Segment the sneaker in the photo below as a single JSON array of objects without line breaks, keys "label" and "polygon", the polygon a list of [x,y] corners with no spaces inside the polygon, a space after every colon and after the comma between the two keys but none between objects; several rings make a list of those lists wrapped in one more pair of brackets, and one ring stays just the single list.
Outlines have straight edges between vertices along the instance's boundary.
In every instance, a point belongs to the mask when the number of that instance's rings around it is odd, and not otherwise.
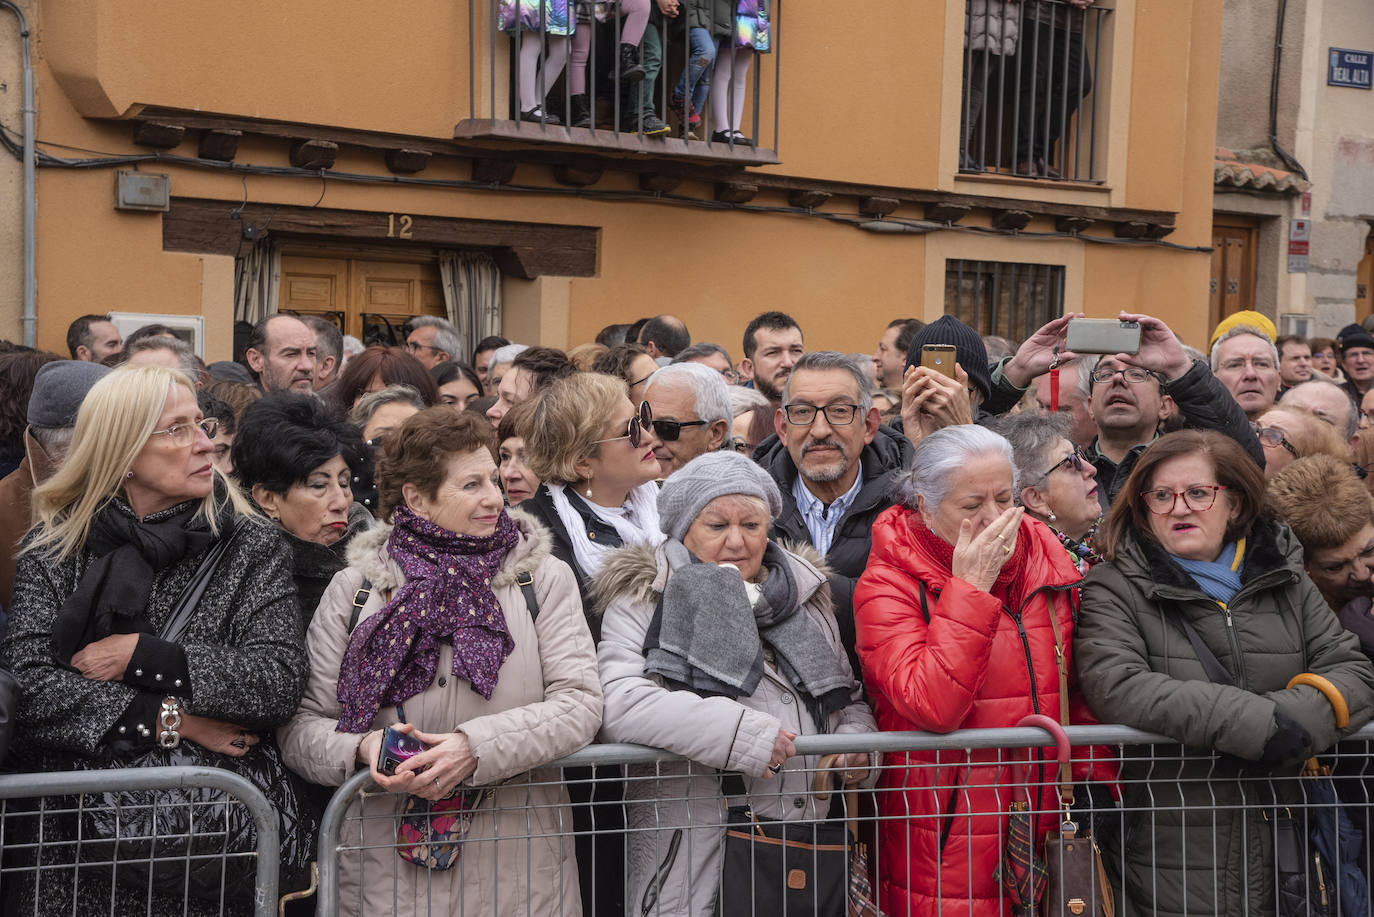
[{"label": "sneaker", "polygon": [[543,110],[541,106],[537,105],[527,111],[521,112],[520,120],[524,122],[541,122],[553,125],[558,125],[562,123],[561,119],[556,116]]},{"label": "sneaker", "polygon": [[627,113],[622,119],[622,132],[629,133],[638,133],[644,136],[659,136],[669,134],[671,130],[670,126],[659,118],[652,109],[647,109],[642,112],[642,120],[639,113]]},{"label": "sneaker", "polygon": [[714,143],[732,144],[738,146],[753,146],[753,141],[744,135],[737,129],[723,130],[714,132],[711,137],[711,141]]}]

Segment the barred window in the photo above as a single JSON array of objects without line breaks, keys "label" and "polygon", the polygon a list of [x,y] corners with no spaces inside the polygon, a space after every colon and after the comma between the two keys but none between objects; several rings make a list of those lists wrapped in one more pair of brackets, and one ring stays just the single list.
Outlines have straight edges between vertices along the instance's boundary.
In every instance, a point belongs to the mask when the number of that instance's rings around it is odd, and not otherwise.
[{"label": "barred window", "polygon": [[946,259],[945,313],[952,315],[974,328],[982,335],[998,334],[1013,341],[1023,341],[1054,316],[1062,315],[1064,294],[1064,267],[1060,265],[956,259]]}]

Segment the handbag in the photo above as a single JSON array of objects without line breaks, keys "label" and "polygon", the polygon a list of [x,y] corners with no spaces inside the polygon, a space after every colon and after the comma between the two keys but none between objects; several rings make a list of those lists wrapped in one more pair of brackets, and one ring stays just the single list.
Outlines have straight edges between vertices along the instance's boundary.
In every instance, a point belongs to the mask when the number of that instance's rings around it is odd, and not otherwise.
[{"label": "handbag", "polygon": [[432,801],[413,795],[409,796],[397,827],[397,853],[400,858],[415,865],[432,870],[447,870],[457,863],[465,836],[483,799],[484,791],[480,789],[461,790],[446,798]]},{"label": "handbag", "polygon": [[[122,886],[178,898],[184,897],[212,902],[253,899],[256,881],[256,827],[246,806],[227,803],[221,790],[191,786],[172,790],[114,790],[82,796],[82,842],[89,852],[116,865],[115,881]],[[241,758],[221,754],[186,741],[171,749],[158,746],[131,754],[112,752],[98,761],[82,757],[73,764],[78,769],[91,769],[180,766],[215,767],[239,774],[260,790],[276,815],[280,850],[280,886],[283,890],[305,886],[320,822],[307,783],[286,767],[273,737],[266,735]],[[181,643],[213,573],[237,534],[237,527],[211,545],[158,633],[168,642]]]},{"label": "handbag", "polygon": [[[867,845],[859,840],[858,817],[858,792],[851,786],[842,786],[840,791],[845,823],[848,833],[849,851],[847,861],[848,878],[846,886],[846,917],[886,917],[878,905],[872,886]],[[819,763],[816,782],[818,786],[828,770],[838,767],[842,754],[824,756]],[[818,801],[825,801],[827,794],[817,794]]]},{"label": "handbag", "polygon": [[[786,914],[790,917],[841,917],[846,914],[847,886],[848,830],[844,824],[829,822],[789,822],[758,816],[747,805],[728,809],[718,913],[722,917],[754,917],[759,914]],[[742,779],[732,774],[722,782],[737,781],[742,791]],[[828,773],[818,772],[817,782],[828,781]],[[730,790],[728,795],[741,795]]]},{"label": "handbag", "polygon": [[[1070,761],[1071,747],[1061,722],[1039,713],[1024,717],[1017,725],[1045,728],[1055,739],[1059,774],[1058,792],[1063,814],[1058,829],[1047,832],[1041,854],[1037,857],[1033,849],[1034,819],[1028,802],[1012,802],[1004,851],[995,875],[1011,896],[1013,914],[1026,917],[1037,912],[1043,917],[1076,917],[1086,914],[1096,917],[1115,917],[1114,898],[1097,842],[1089,830],[1082,830],[1072,817],[1074,794]],[[1053,594],[1047,594],[1050,621],[1054,636],[1060,700],[1060,719],[1064,725],[1070,722],[1067,663],[1064,646],[1055,611]]]}]

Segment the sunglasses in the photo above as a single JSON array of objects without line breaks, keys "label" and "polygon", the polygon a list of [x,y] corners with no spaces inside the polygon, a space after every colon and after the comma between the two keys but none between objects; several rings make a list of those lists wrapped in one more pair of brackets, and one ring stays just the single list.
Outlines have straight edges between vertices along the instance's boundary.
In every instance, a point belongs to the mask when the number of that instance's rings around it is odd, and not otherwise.
[{"label": "sunglasses", "polygon": [[1067,465],[1072,468],[1074,472],[1081,474],[1090,460],[1081,450],[1077,448],[1048,469],[1038,480],[1044,480],[1056,471]]},{"label": "sunglasses", "polygon": [[651,408],[647,401],[642,401],[635,416],[629,420],[626,434],[601,440],[593,441],[592,445],[624,439],[628,439],[632,448],[638,448],[643,442],[643,431],[654,427]]},{"label": "sunglasses", "polygon": [[666,420],[653,420],[652,427],[659,439],[665,442],[673,442],[678,440],[684,427],[702,426],[707,425],[707,421],[701,420],[685,422]]}]

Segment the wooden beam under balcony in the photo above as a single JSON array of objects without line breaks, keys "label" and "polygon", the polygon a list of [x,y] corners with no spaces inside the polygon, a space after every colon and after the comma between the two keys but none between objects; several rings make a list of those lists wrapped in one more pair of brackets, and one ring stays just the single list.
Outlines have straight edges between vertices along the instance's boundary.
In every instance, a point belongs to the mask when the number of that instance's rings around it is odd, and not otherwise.
[{"label": "wooden beam under balcony", "polygon": [[514,176],[517,162],[511,159],[495,158],[473,158],[472,163],[472,180],[484,184],[502,185],[510,183]]},{"label": "wooden beam under balcony", "polygon": [[638,180],[639,187],[643,190],[658,193],[669,193],[676,189],[681,183],[682,179],[675,175],[653,172],[639,173]]},{"label": "wooden beam under balcony", "polygon": [[339,149],[338,144],[331,141],[316,139],[299,139],[290,146],[290,163],[297,168],[315,170],[332,168],[336,160]]},{"label": "wooden beam under balcony", "polygon": [[743,204],[752,201],[759,191],[759,185],[745,182],[722,182],[716,184],[714,193],[716,201],[738,204]]},{"label": "wooden beam under balcony", "polygon": [[424,170],[431,160],[433,154],[428,151],[409,148],[399,148],[386,151],[384,158],[387,168],[394,173],[405,174],[415,174]]},{"label": "wooden beam under balcony", "polygon": [[232,162],[236,156],[239,144],[242,137],[242,131],[231,129],[213,129],[201,132],[198,145],[198,154],[200,158],[224,162]]},{"label": "wooden beam under balcony", "polygon": [[134,122],[132,138],[134,144],[159,149],[172,149],[180,145],[184,138],[186,128],[182,125],[163,121],[142,120]]},{"label": "wooden beam under balcony", "polygon": [[1092,225],[1094,221],[1088,217],[1067,215],[1058,217],[1055,219],[1055,227],[1057,231],[1068,233],[1080,233],[1084,232]]},{"label": "wooden beam under balcony", "polygon": [[788,193],[789,206],[811,210],[823,205],[834,196],[826,191],[814,190],[795,190]]},{"label": "wooden beam under balcony", "polygon": [[899,208],[902,203],[897,197],[879,196],[869,196],[860,198],[859,209],[861,213],[880,217],[889,215]]},{"label": "wooden beam under balcony", "polygon": [[510,143],[533,144],[611,153],[630,153],[658,158],[687,159],[692,161],[746,166],[779,164],[775,151],[738,144],[734,145],[687,140],[676,137],[646,137],[635,133],[619,132],[606,129],[591,129],[494,119],[471,119],[459,122],[454,131],[454,139],[462,141],[485,142],[499,142],[508,150]]},{"label": "wooden beam under balcony", "polygon": [[1032,214],[1026,210],[1016,209],[1007,209],[1003,210],[993,210],[991,222],[996,229],[1018,231],[1025,228],[1032,218]]},{"label": "wooden beam under balcony", "polygon": [[1175,230],[1175,226],[1158,222],[1132,220],[1130,221],[1118,222],[1115,226],[1115,234],[1118,238],[1148,240],[1155,241],[1163,238]]},{"label": "wooden beam under balcony", "polygon": [[599,182],[604,174],[604,170],[600,168],[587,168],[569,164],[558,164],[553,167],[554,180],[561,184],[573,187],[588,187]]},{"label": "wooden beam under balcony", "polygon": [[968,204],[936,201],[927,204],[924,208],[924,218],[928,221],[952,224],[957,223],[969,213],[972,209]]}]

